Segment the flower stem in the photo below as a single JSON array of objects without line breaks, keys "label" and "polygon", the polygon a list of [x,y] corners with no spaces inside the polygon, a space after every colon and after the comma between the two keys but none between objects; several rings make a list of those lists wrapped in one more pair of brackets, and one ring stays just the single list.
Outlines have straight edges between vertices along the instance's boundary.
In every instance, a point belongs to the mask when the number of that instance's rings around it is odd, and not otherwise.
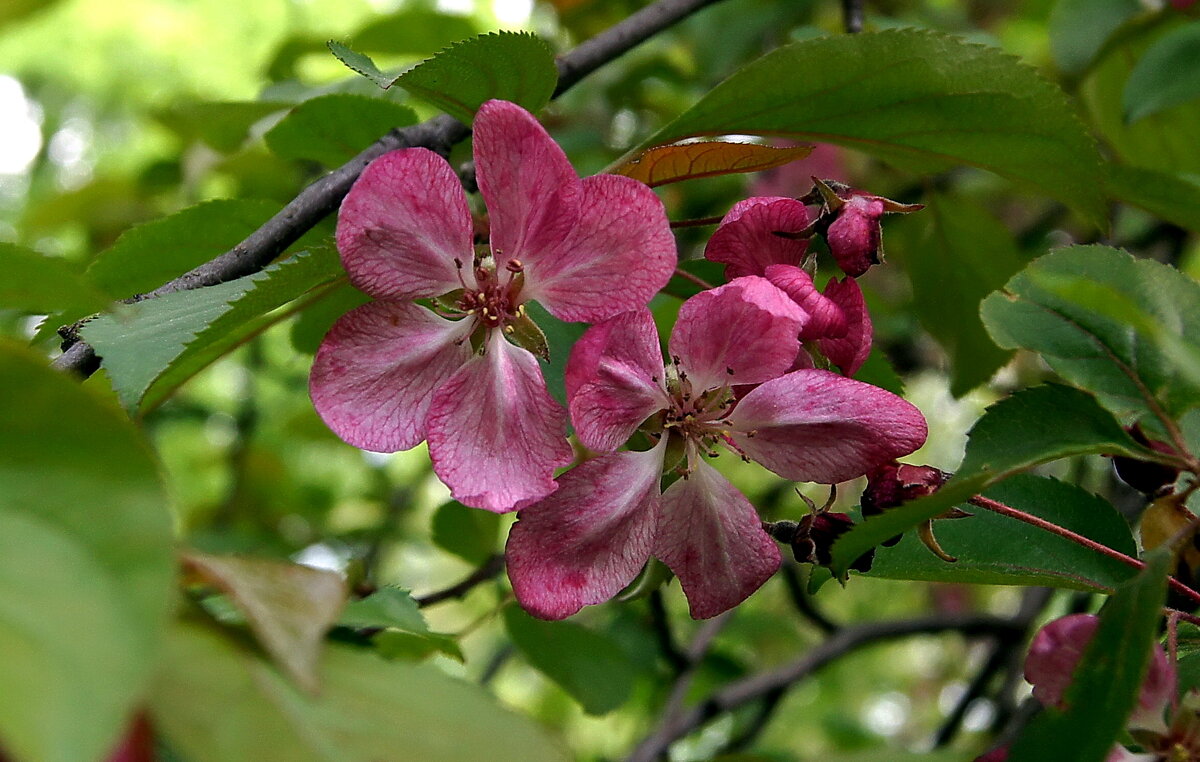
[{"label": "flower stem", "polygon": [[703,289],[712,289],[713,285],[708,283],[704,280],[680,268],[676,268],[675,275],[691,282]]}]

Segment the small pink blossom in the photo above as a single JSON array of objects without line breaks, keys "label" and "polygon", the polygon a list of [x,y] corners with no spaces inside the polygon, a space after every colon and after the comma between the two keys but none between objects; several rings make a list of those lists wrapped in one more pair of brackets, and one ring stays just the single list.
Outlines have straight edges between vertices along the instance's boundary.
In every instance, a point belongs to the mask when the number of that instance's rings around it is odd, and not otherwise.
[{"label": "small pink blossom", "polygon": [[[532,115],[512,103],[491,100],[481,107],[475,120],[473,145],[478,183],[490,217],[490,246],[475,248],[469,203],[453,168],[438,155],[421,147],[394,151],[370,163],[344,200],[338,216],[337,244],[351,283],[375,299],[340,318],[319,347],[310,379],[310,391],[318,413],[338,436],[358,448],[386,452],[408,449],[427,439],[434,470],[462,503],[502,513],[554,491],[553,471],[573,460],[565,435],[566,414],[549,394],[535,355],[505,338],[532,332],[524,303],[535,299],[559,320],[595,322],[644,305],[667,281],[675,266],[675,245],[661,202],[646,186],[625,177],[602,175],[579,179],[563,153]],[[413,301],[433,299],[432,310]]]},{"label": "small pink blossom", "polygon": [[[506,545],[509,571],[518,600],[531,614],[552,619],[567,617],[586,605],[605,601],[630,582],[652,554],[665,563],[680,580],[694,618],[712,617],[739,604],[776,571],[781,556],[750,502],[703,458],[722,446],[791,480],[835,483],[857,477],[879,463],[915,450],[925,441],[926,423],[915,407],[888,392],[823,370],[794,370],[807,314],[763,277],[747,276],[693,297],[683,304],[668,345],[669,363],[664,364],[652,315],[645,309],[625,313],[590,328],[571,351],[566,380],[572,420],[582,444],[604,454],[560,476],[560,490],[522,510]],[[645,451],[615,451],[640,429],[655,443]],[[660,492],[663,470],[682,476]]]}]

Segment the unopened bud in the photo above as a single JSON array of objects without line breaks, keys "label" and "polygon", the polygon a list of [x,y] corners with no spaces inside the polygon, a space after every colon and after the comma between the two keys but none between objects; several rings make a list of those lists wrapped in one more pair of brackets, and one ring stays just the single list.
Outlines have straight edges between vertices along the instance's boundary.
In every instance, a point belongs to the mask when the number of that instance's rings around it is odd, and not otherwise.
[{"label": "unopened bud", "polygon": [[[1145,494],[1153,495],[1174,484],[1179,474],[1179,469],[1163,464],[1146,461],[1124,456],[1115,456],[1112,463],[1119,478],[1131,487]],[[1138,424],[1126,429],[1133,439],[1140,444],[1163,454],[1176,454],[1165,442],[1157,440],[1149,440]]]}]

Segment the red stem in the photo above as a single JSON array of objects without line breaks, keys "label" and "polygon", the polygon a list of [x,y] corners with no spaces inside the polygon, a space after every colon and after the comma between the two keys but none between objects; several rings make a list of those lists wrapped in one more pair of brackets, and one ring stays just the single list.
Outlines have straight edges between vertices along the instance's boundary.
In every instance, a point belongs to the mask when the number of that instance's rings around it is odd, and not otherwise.
[{"label": "red stem", "polygon": [[676,268],[674,275],[690,281],[705,290],[714,288],[713,286],[702,279],[680,268]]}]

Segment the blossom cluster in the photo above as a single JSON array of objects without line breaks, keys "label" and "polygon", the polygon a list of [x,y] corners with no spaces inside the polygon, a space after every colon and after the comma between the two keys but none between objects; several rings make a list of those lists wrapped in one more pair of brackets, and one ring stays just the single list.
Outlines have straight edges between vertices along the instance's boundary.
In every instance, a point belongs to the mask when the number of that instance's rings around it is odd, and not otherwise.
[{"label": "blossom cluster", "polygon": [[[579,179],[563,153],[532,115],[512,103],[491,100],[480,108],[472,130],[476,177],[487,212],[486,225],[473,216],[458,176],[442,157],[421,147],[394,151],[371,163],[342,203],[337,225],[337,245],[352,284],[375,299],[340,318],[320,345],[309,382],[314,405],[326,424],[348,444],[387,453],[427,442],[435,473],[462,504],[497,512],[520,511],[505,548],[509,574],[519,603],[536,616],[555,620],[616,595],[655,556],[679,578],[694,618],[712,617],[740,603],[774,573],[781,561],[778,549],[750,501],[707,461],[723,449],[789,480],[836,485],[918,449],[926,437],[926,423],[917,408],[890,392],[853,379],[871,350],[872,326],[856,278],[880,260],[880,217],[886,212],[914,209],[823,181],[812,198],[758,197],[735,204],[709,240],[704,257],[725,265],[726,284],[702,291],[683,302],[663,352],[649,303],[674,273],[678,255],[663,204],[649,188],[630,178],[605,174]],[[591,324],[570,352],[565,374],[567,411],[549,394],[538,360],[546,358],[546,340],[526,310],[532,299],[557,319]],[[816,289],[809,239],[821,233],[846,276]],[[568,416],[585,454],[572,469],[555,473],[577,459],[566,435]]]}]

